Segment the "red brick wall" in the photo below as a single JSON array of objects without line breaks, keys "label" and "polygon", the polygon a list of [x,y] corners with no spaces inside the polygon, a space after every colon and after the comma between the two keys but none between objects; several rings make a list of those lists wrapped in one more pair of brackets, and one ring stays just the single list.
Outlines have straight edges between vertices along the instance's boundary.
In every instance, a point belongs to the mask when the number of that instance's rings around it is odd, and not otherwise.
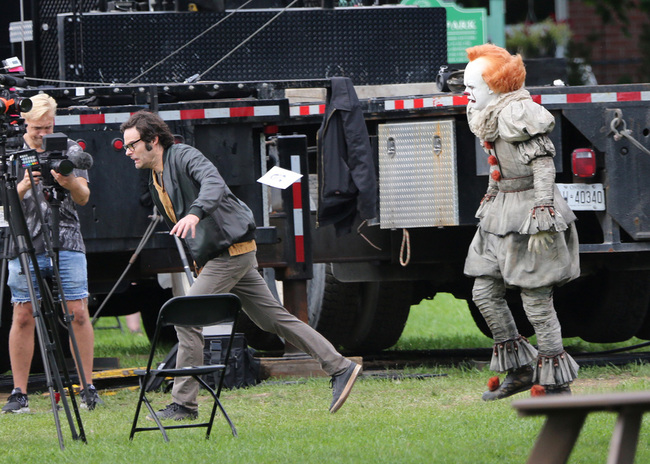
[{"label": "red brick wall", "polygon": [[641,56],[639,42],[641,31],[650,27],[650,20],[647,14],[639,11],[628,11],[629,25],[624,28],[629,31],[629,35],[624,35],[620,21],[616,20],[605,25],[593,8],[578,1],[573,0],[568,2],[569,12],[569,21],[573,36],[572,41],[586,45],[592,54],[589,58],[594,73],[599,84],[615,84],[620,83],[650,81],[650,76],[645,76],[640,72]]}]

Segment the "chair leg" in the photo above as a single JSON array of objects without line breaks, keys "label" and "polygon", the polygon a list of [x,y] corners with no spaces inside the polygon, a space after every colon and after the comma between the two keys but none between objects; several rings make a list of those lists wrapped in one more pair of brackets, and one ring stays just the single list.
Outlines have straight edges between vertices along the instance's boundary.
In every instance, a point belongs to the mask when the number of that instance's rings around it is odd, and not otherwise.
[{"label": "chair leg", "polygon": [[138,400],[135,413],[129,438],[132,441],[136,432],[137,424],[142,403],[143,399],[145,393],[143,387],[143,377],[139,377],[140,391]]},{"label": "chair leg", "polygon": [[206,439],[209,437],[214,419],[216,412],[216,407],[218,406],[230,426],[232,433],[234,437],[238,437],[236,429],[233,423],[226,412],[221,402],[220,402],[218,394],[211,388],[207,384],[200,376],[192,376],[210,393],[214,400],[211,416],[207,428]]},{"label": "chair leg", "polygon": [[138,419],[140,410],[141,408],[141,399],[139,399],[136,408],[136,410],[129,438],[129,440],[133,440]]},{"label": "chair leg", "polygon": [[166,431],[164,427],[160,421],[148,399],[146,396],[143,396],[143,401],[148,409],[150,413],[152,418],[160,430],[162,434],[165,441],[169,443],[169,439],[166,433]]},{"label": "chair leg", "polygon": [[213,404],[209,421],[206,432],[206,439],[208,439],[211,432],[211,431],[216,413],[217,406],[217,402],[213,400]]},{"label": "chair leg", "polygon": [[232,433],[234,437],[238,437],[238,435],[235,427],[233,423],[222,405],[222,404],[218,398],[214,398],[216,399],[216,403],[230,426]]},{"label": "chair leg", "polygon": [[115,328],[119,328],[120,331],[123,335],[124,331],[124,330],[120,320],[118,316],[115,316],[116,320],[116,323],[117,327]]},{"label": "chair leg", "polygon": [[138,431],[137,424],[142,404],[144,403],[150,413],[152,418],[157,425],[162,434],[165,441],[169,442],[165,429],[161,423],[147,397],[146,397],[144,385],[146,385],[148,378],[147,376],[139,378],[140,388],[140,393],[132,426],[129,438],[132,441],[136,432]]}]

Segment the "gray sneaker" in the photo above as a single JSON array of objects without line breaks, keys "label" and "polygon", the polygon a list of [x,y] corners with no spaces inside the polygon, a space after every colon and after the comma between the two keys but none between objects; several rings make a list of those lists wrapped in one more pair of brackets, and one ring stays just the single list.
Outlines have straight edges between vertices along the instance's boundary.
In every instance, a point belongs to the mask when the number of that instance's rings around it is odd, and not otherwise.
[{"label": "gray sneaker", "polygon": [[331,384],[333,391],[333,398],[329,411],[334,414],[343,405],[351,391],[358,375],[361,369],[361,365],[352,362],[350,366],[341,374],[332,376],[331,380]]},{"label": "gray sneaker", "polygon": [[28,398],[27,394],[23,394],[20,388],[14,388],[8,398],[7,404],[1,410],[2,414],[9,413],[26,413],[30,412],[28,405]]},{"label": "gray sneaker", "polygon": [[[159,410],[155,415],[161,420],[177,420],[177,421],[189,419],[196,419],[198,416],[198,410],[192,410],[181,405],[176,403],[171,403],[163,409]],[[149,414],[146,419],[153,420],[153,419]]]}]

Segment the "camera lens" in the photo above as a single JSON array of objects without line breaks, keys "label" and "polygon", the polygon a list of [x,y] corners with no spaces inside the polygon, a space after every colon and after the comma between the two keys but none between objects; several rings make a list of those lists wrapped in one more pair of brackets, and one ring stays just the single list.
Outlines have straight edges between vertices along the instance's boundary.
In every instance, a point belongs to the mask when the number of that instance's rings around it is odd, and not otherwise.
[{"label": "camera lens", "polygon": [[0,98],[0,113],[9,113],[11,114],[21,112],[27,112],[31,110],[32,106],[32,101],[27,98],[22,98],[17,97],[9,99]]},{"label": "camera lens", "polygon": [[16,97],[15,99],[14,97],[15,105],[21,112],[28,112],[32,109],[33,103],[30,98],[22,98]]},{"label": "camera lens", "polygon": [[74,168],[74,164],[68,159],[61,160],[57,160],[56,162],[51,162],[52,169],[54,169],[58,173],[66,176],[73,172]]}]

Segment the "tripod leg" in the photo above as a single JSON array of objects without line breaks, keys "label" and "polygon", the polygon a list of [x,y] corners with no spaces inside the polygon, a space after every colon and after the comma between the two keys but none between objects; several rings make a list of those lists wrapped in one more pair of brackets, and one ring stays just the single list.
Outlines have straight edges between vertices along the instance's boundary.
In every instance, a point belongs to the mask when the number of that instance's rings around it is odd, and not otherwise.
[{"label": "tripod leg", "polygon": [[[67,374],[58,337],[51,338],[56,329],[56,324],[52,324],[52,317],[48,318],[52,331],[47,331],[31,275],[28,256],[32,259],[34,274],[40,288],[46,288],[45,282],[39,270],[38,263],[30,237],[20,199],[16,188],[15,177],[9,177],[7,172],[6,165],[2,165],[4,175],[0,178],[0,182],[3,204],[8,214],[10,229],[26,281],[33,309],[37,335],[47,384],[50,395],[60,449],[64,449],[64,444],[53,385],[55,385],[64,402],[65,409],[73,439],[81,438],[85,442],[86,440],[80,416],[77,410],[77,421],[80,431],[80,435],[77,434],[74,421],[67,406],[67,402],[61,378],[61,371],[65,374],[71,397],[73,399],[72,385]],[[50,301],[45,297],[46,312],[53,313]],[[60,363],[58,364],[54,354],[58,355]],[[32,177],[32,188],[35,186]],[[63,365],[63,369],[58,368]]]},{"label": "tripod leg", "polygon": [[[2,324],[2,313],[4,301],[4,297],[5,285],[7,274],[7,260],[9,248],[10,237],[7,232],[7,230],[4,226],[2,229],[3,243],[3,253],[0,266],[1,266],[0,271],[0,327]],[[2,219],[4,220],[4,216]]]},{"label": "tripod leg", "polygon": [[[45,329],[34,286],[31,277],[29,262],[26,254],[21,254],[20,257],[21,266],[25,274],[33,309],[37,335],[46,378],[46,382],[50,395],[51,402],[60,449],[64,449],[64,445],[61,427],[53,386],[54,378],[51,372],[56,371],[52,369],[56,364],[52,355],[52,349],[53,345],[49,341],[49,337]],[[58,381],[57,387],[59,392],[63,395],[63,388],[60,382],[60,377],[57,377]],[[76,430],[72,429],[73,436],[76,436]],[[37,269],[37,264],[35,260],[34,264]]]},{"label": "tripod leg", "polygon": [[[56,319],[56,313],[60,303],[63,310],[64,320],[67,326],[70,343],[74,356],[75,362],[83,389],[89,391],[74,332],[71,326],[72,317],[68,309],[63,290],[59,269],[59,257],[58,252],[60,247],[59,234],[60,210],[61,203],[60,196],[64,194],[62,189],[54,188],[48,200],[51,204],[51,224],[45,221],[44,215],[40,208],[36,208],[43,230],[42,236],[44,240],[47,254],[51,261],[53,274],[54,291],[44,294],[43,302],[46,309],[47,321],[49,321],[49,328],[56,341],[60,341]],[[67,369],[65,369],[64,373],[68,387],[70,398],[74,408],[81,433],[81,437],[85,442],[85,436],[76,402],[74,398],[74,393]],[[43,193],[34,188],[33,179],[32,186],[36,198],[40,202],[45,200]],[[61,365],[66,366],[60,349],[58,349]],[[64,406],[69,417],[69,410],[65,401]],[[43,284],[43,289],[47,286]]]},{"label": "tripod leg", "polygon": [[[61,299],[52,295],[58,295],[58,292],[52,292],[46,285],[44,301],[50,301],[49,309],[47,311],[50,331],[54,334],[53,337],[60,341],[57,320],[57,313],[59,306],[62,308],[64,321],[68,333],[71,349],[79,377],[79,381],[84,389],[88,392],[88,386],[81,356],[79,351],[75,333],[72,324],[73,317],[68,310],[68,306],[61,290]],[[81,420],[74,395],[73,386],[67,370],[65,368],[64,373],[68,387],[69,393],[78,422]],[[58,260],[54,260],[53,266],[54,282],[54,288],[61,288],[61,280],[58,268]],[[65,366],[65,361],[61,350],[58,351],[60,365]],[[67,403],[64,403],[64,407],[67,407]],[[81,300],[82,305],[86,304]],[[90,364],[93,364],[91,358]]]},{"label": "tripod leg", "polygon": [[131,257],[125,269],[98,309],[95,313],[92,319],[92,324],[94,326],[103,308],[124,278],[133,264],[134,264],[140,252],[151,236],[157,225],[163,218],[158,213],[154,211],[154,215],[151,217],[151,221],[146,230],[134,253]]}]

